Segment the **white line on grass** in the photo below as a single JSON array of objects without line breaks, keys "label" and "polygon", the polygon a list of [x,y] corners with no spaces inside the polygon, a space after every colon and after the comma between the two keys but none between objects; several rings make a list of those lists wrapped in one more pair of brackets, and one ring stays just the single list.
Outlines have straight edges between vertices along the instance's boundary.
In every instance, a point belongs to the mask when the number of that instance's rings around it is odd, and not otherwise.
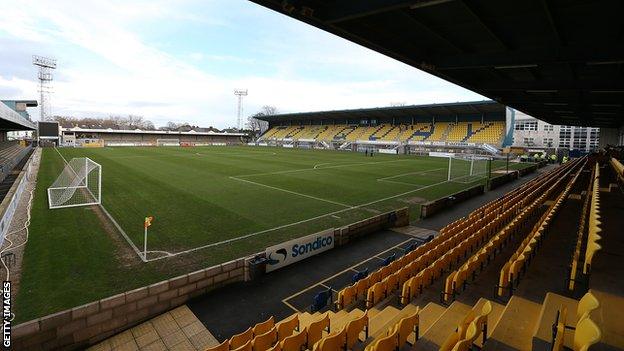
[{"label": "white line on grass", "polygon": [[289,190],[260,183],[231,176],[228,178],[235,180],[251,184],[268,188],[288,193],[295,195],[312,199],[329,203],[349,208],[353,208],[354,206],[330,200],[317,197],[310,195],[304,194]]},{"label": "white line on grass", "polygon": [[[303,220],[256,232],[247,234],[243,236],[233,238],[209,244],[186,250],[168,254],[170,255],[151,259],[148,260],[149,262],[158,260],[169,257],[175,256],[222,245],[245,239],[266,233],[286,228],[319,219],[325,217],[334,215],[348,211],[357,209],[388,200],[406,195],[443,184],[448,183],[447,179],[443,181],[416,189],[404,192],[399,194],[376,200],[366,203],[320,215]],[[467,176],[456,178],[457,179],[461,179]]]},{"label": "white line on grass", "polygon": [[397,162],[414,161],[410,159],[401,159],[399,160],[384,161],[372,162],[352,163],[336,165],[337,166],[333,166],[314,168],[316,167],[310,168],[304,168],[292,170],[269,172],[259,173],[247,174],[232,176],[237,178],[258,176],[271,175],[285,174],[301,172],[329,169],[340,168],[354,166],[368,165],[375,164],[392,163]]}]

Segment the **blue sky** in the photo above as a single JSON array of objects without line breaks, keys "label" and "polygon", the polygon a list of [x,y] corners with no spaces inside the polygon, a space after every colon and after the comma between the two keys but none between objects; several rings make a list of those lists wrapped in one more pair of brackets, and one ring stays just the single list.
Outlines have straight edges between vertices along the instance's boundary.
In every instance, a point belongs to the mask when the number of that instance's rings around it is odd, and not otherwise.
[{"label": "blue sky", "polygon": [[246,115],[256,112],[263,105],[275,105],[280,112],[289,112],[386,106],[397,101],[411,104],[482,100],[481,96],[335,36],[244,0],[212,0],[140,1],[106,0],[86,1],[58,0],[52,1],[0,0],[0,98],[37,98],[36,70],[31,64],[32,54],[55,57],[58,61],[51,104],[53,115],[98,116],[138,114],[163,126],[167,121],[188,122],[205,126],[227,127],[236,124],[236,100],[232,90],[238,88],[250,89],[244,105]]}]

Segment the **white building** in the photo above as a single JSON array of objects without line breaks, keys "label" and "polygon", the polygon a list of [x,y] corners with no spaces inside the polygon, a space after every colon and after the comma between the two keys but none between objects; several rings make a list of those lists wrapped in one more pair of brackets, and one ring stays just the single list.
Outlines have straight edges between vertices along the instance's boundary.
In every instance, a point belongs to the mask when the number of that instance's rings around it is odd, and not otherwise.
[{"label": "white building", "polygon": [[554,125],[545,122],[515,110],[513,121],[513,146],[540,148],[566,148],[583,152],[587,152],[598,149],[600,128],[572,126]]}]

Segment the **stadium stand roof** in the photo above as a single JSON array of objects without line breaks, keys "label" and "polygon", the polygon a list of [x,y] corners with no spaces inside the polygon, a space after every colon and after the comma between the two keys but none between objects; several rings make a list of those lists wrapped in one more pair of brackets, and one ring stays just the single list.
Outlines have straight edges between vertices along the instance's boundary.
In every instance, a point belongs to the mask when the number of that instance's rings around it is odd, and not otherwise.
[{"label": "stadium stand roof", "polygon": [[25,115],[16,110],[16,104],[24,103],[26,107],[33,107],[37,106],[37,102],[33,100],[3,100],[0,104],[0,130],[5,131],[30,130],[36,129],[36,124],[26,117],[28,114],[24,110]]},{"label": "stadium stand roof", "polygon": [[257,117],[259,119],[270,122],[274,122],[282,120],[303,120],[365,118],[397,118],[419,116],[445,116],[469,114],[484,114],[501,113],[504,117],[505,110],[505,106],[495,101],[489,100],[479,101],[448,103],[417,105],[397,106],[373,108],[338,110],[307,112],[274,115]]},{"label": "stadium stand roof", "polygon": [[201,135],[224,136],[245,136],[248,134],[242,133],[214,132],[211,131],[207,132],[202,132],[190,131],[186,132],[174,131],[152,130],[143,130],[139,129],[131,130],[103,129],[72,127],[74,128],[61,128],[62,132],[94,133],[117,134],[146,134],[169,135]]},{"label": "stadium stand roof", "polygon": [[520,1],[478,0],[373,0],[369,1],[349,0],[251,0],[257,3],[357,43],[553,124],[584,125],[599,127],[617,127],[624,124],[624,52],[621,16],[624,11],[624,2],[617,0],[575,0],[565,1],[543,0]]}]

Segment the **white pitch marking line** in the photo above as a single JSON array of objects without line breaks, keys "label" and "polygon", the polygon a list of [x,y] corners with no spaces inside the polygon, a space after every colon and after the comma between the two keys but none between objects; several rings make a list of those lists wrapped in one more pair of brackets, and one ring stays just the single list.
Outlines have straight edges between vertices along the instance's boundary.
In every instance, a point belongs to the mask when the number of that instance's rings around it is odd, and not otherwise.
[{"label": "white pitch marking line", "polygon": [[229,178],[235,180],[252,184],[288,193],[293,194],[299,196],[310,198],[316,200],[325,202],[341,206],[348,208],[353,208],[353,206],[330,200],[317,197],[310,195],[304,194],[289,190],[260,183],[244,179],[242,179],[230,176]]},{"label": "white pitch marking line", "polygon": [[412,161],[416,161],[409,159],[401,159],[399,160],[384,161],[374,162],[352,163],[318,168],[304,168],[300,169],[270,172],[261,173],[247,174],[232,176],[237,178],[258,176],[273,175],[293,173],[311,171],[322,169],[327,169],[340,168],[352,166],[356,166],[376,164],[387,163],[399,162]]},{"label": "white pitch marking line", "polygon": [[384,181],[388,179],[391,179],[408,175],[424,175],[427,173],[442,170],[447,168],[436,168],[438,169],[434,169],[425,171],[420,171],[405,173],[400,174],[386,177],[376,179],[378,180],[376,181]]},{"label": "white pitch marking line", "polygon": [[[399,197],[422,190],[443,184],[449,182],[445,180],[440,182],[416,189],[366,203],[328,213],[313,217],[303,220],[256,232],[218,242],[213,243],[190,249],[174,253],[171,253],[171,256],[175,256],[192,252],[237,241],[245,239],[276,230],[286,228],[336,214],[364,207],[380,202]],[[168,256],[156,258],[148,260],[153,261],[165,258]]]}]

